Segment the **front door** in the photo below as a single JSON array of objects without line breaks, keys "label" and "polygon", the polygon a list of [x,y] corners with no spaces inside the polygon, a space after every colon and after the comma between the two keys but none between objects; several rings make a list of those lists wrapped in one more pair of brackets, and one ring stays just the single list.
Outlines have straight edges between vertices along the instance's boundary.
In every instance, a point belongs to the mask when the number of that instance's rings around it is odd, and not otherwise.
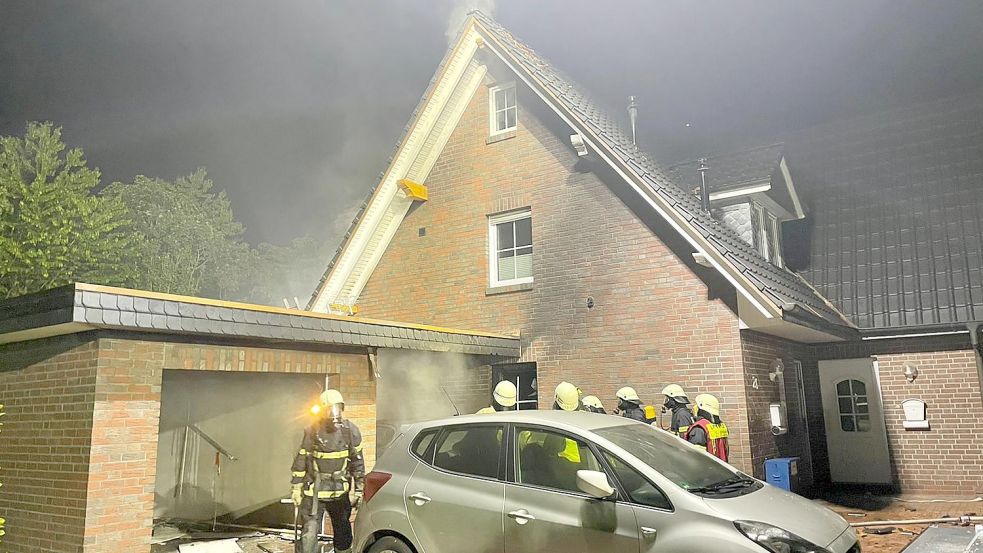
[{"label": "front door", "polygon": [[505,546],[508,553],[562,552],[566,553],[637,552],[639,547],[639,530],[632,507],[625,502],[590,497],[577,489],[577,470],[604,470],[591,449],[582,441],[550,430],[518,427],[515,436],[516,481],[506,485],[505,502]]},{"label": "front door", "polygon": [[873,360],[869,358],[844,360],[820,361],[819,366],[831,478],[835,483],[880,484],[892,484],[892,478],[887,438],[880,393]]}]

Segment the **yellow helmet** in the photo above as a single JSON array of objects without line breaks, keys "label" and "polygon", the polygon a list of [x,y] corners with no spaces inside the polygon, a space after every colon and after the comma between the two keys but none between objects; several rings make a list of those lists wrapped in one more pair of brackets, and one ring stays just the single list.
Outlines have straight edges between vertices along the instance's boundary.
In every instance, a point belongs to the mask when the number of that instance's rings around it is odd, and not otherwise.
[{"label": "yellow helmet", "polygon": [[603,409],[603,405],[597,396],[589,395],[582,398],[582,404],[586,407],[597,409]]},{"label": "yellow helmet", "polygon": [[638,395],[634,388],[625,386],[627,387],[623,387],[616,392],[616,397],[622,400],[634,402],[641,402]]},{"label": "yellow helmet", "polygon": [[494,401],[503,407],[509,408],[514,406],[517,401],[517,391],[516,387],[512,382],[503,380],[496,385],[493,394]]},{"label": "yellow helmet", "polygon": [[579,398],[580,394],[578,388],[572,384],[564,381],[558,384],[555,390],[555,402],[563,411],[576,411],[579,405]]},{"label": "yellow helmet", "polygon": [[343,397],[339,391],[335,389],[328,389],[320,395],[320,400],[323,405],[329,407],[335,404],[345,404]]},{"label": "yellow helmet", "polygon": [[716,397],[710,394],[701,394],[695,397],[695,405],[696,409],[705,411],[710,414],[719,417],[720,415],[720,402]]},{"label": "yellow helmet", "polygon": [[662,392],[663,395],[680,401],[683,403],[688,403],[688,399],[686,394],[681,386],[677,384],[670,384],[663,389]]}]

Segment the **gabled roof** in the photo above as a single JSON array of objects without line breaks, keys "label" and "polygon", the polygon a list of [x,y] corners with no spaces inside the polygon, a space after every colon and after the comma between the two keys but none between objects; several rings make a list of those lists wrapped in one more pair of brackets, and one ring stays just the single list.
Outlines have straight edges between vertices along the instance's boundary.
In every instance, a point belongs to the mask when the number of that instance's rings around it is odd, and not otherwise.
[{"label": "gabled roof", "polygon": [[224,339],[237,338],[259,343],[301,343],[360,348],[376,347],[517,357],[520,350],[518,337],[412,324],[344,317],[298,310],[79,283],[28,295],[0,301],[0,345],[99,329],[187,335]]},{"label": "gabled roof", "polygon": [[[618,120],[606,113],[569,79],[495,21],[479,12],[473,12],[467,23],[457,44],[446,56],[442,66],[455,58],[474,34],[520,78],[562,119],[585,140],[591,151],[597,154],[625,179],[640,197],[663,217],[738,290],[738,294],[766,319],[793,319],[800,324],[815,324],[840,335],[855,335],[852,324],[843,317],[836,308],[797,275],[768,262],[736,235],[701,209],[698,199],[683,190],[647,155],[634,146]],[[352,230],[315,293],[309,306],[323,305],[333,299],[319,298],[338,267],[339,259],[352,249],[361,221],[356,219]],[[420,105],[427,107],[445,69],[441,68]],[[416,131],[421,117],[415,114],[410,126],[410,136]]]}]

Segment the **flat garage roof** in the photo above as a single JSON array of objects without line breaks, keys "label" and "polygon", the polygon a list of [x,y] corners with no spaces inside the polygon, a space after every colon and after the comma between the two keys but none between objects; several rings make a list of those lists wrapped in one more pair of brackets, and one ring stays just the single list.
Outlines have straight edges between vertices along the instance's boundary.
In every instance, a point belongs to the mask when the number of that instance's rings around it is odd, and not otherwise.
[{"label": "flat garage roof", "polygon": [[328,344],[359,347],[393,348],[515,357],[520,355],[519,338],[514,336],[413,324],[333,315],[259,305],[80,283],[77,283],[33,294],[0,301],[0,345],[97,329],[107,329],[230,338],[247,338],[265,342]]}]

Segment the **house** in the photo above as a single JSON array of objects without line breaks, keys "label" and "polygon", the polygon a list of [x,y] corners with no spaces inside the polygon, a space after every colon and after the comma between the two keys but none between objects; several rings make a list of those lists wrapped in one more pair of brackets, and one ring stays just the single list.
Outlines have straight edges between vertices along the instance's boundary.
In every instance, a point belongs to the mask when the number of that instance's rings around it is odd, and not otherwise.
[{"label": "house", "polygon": [[[567,379],[610,404],[618,387],[632,384],[647,401],[659,404],[662,386],[679,382],[691,395],[709,391],[720,397],[731,435],[733,465],[761,477],[765,458],[797,456],[802,485],[879,484],[907,492],[970,492],[983,490],[981,359],[975,348],[983,315],[983,199],[983,109],[977,99],[961,104],[937,103],[920,110],[813,129],[779,144],[662,167],[634,144],[618,118],[605,113],[573,81],[492,19],[474,12],[445,56],[398,144],[390,163],[361,210],[310,301],[309,310],[473,328],[521,337],[519,358],[471,371],[472,393],[464,408],[480,408],[494,381],[505,377],[519,382],[521,407],[549,407],[554,385]],[[405,398],[435,383],[403,392]]]}]

